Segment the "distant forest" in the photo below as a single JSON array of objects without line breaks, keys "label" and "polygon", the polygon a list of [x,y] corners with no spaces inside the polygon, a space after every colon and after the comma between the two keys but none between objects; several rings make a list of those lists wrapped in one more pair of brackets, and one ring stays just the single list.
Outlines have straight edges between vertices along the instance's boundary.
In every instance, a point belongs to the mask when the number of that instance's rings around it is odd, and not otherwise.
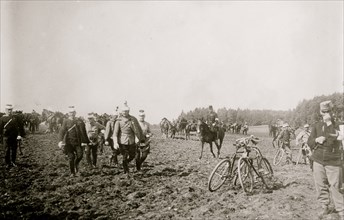
[{"label": "distant forest", "polygon": [[[344,98],[343,100],[344,93],[335,93],[331,95],[327,95],[317,96],[310,100],[303,100],[297,105],[295,109],[290,110],[286,111],[264,110],[234,109],[224,107],[217,110],[218,115],[220,120],[227,124],[234,123],[242,123],[246,122],[250,125],[264,125],[276,123],[277,120],[279,119],[287,122],[294,127],[298,127],[304,125],[305,123],[312,124],[319,120],[320,116],[319,112],[320,110],[319,104],[324,101],[331,100],[335,106],[334,109],[335,114],[338,120],[343,121],[344,119]],[[183,118],[187,120],[205,119],[208,112],[208,105],[207,107],[197,108],[193,110],[186,113],[182,112],[179,116],[177,120],[181,120]]]}]

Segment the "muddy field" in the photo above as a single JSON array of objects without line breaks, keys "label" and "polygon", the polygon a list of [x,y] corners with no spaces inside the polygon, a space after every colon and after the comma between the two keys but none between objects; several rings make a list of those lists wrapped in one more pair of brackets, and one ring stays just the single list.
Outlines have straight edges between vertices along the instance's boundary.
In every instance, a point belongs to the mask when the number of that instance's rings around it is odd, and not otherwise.
[{"label": "muddy field", "polygon": [[[207,188],[208,177],[214,167],[221,159],[212,157],[207,144],[204,149],[203,159],[199,160],[200,150],[200,143],[196,136],[192,136],[192,140],[174,139],[165,139],[161,136],[160,131],[156,128],[151,147],[151,153],[148,157],[141,172],[135,173],[128,179],[126,175],[122,174],[122,168],[109,167],[108,148],[105,153],[99,156],[98,168],[92,170],[86,169],[85,157],[81,163],[81,175],[72,179],[69,175],[69,169],[66,156],[57,148],[57,134],[43,134],[27,135],[24,142],[23,155],[18,155],[18,167],[6,171],[2,161],[0,179],[0,219],[317,219],[316,214],[319,206],[316,200],[315,191],[311,171],[307,164],[273,166],[276,181],[272,192],[257,188],[252,195],[247,195],[240,189],[234,189],[225,183],[217,192],[210,192]],[[249,133],[259,137],[263,140],[258,145],[271,164],[274,152],[271,143],[271,139],[267,134],[267,127],[250,128]],[[234,152],[233,142],[238,138],[243,136],[226,133],[220,157],[224,157]],[[134,162],[130,169],[134,171]],[[292,151],[295,156],[298,151]],[[0,156],[4,157],[3,150]]]}]

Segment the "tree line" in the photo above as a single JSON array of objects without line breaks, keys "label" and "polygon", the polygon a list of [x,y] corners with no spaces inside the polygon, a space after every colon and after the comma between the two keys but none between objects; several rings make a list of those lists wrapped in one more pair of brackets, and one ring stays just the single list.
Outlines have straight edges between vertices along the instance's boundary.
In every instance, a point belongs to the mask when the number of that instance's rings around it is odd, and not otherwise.
[{"label": "tree line", "polygon": [[[329,100],[333,101],[334,107],[334,112],[335,116],[338,120],[343,121],[344,119],[344,102],[343,97],[344,93],[334,93],[330,95],[317,96],[312,99],[308,100],[305,99],[299,102],[295,109],[285,111],[269,110],[265,110],[235,109],[223,107],[218,109],[217,112],[219,119],[226,124],[237,123],[242,123],[246,122],[250,125],[263,125],[272,124],[276,123],[278,119],[287,122],[294,127],[298,127],[302,126],[307,123],[312,124],[320,119],[320,108],[319,104],[324,101]],[[206,119],[208,112],[208,107],[199,107],[186,113],[182,111],[177,120],[185,119],[189,121],[200,119]]]}]

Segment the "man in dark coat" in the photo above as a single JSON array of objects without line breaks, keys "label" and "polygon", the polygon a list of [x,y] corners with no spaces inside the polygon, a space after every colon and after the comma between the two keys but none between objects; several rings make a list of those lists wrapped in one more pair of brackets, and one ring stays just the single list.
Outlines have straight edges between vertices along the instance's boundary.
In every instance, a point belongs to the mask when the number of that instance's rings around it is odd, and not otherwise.
[{"label": "man in dark coat", "polygon": [[86,131],[85,124],[82,120],[75,118],[76,112],[73,106],[69,106],[68,119],[64,119],[62,126],[59,133],[59,141],[58,145],[60,148],[64,148],[64,153],[68,155],[69,161],[70,166],[71,176],[75,176],[79,170],[79,164],[83,156],[84,148],[89,142]]},{"label": "man in dark coat", "polygon": [[323,120],[313,125],[310,136],[307,143],[313,151],[311,158],[313,161],[313,173],[318,200],[322,206],[322,209],[318,217],[323,217],[324,215],[329,214],[329,205],[331,200],[333,201],[336,211],[339,215],[340,219],[344,219],[344,192],[340,192],[340,188],[343,180],[342,175],[343,152],[340,140],[341,138],[338,132],[339,128],[335,123],[332,116],[332,110],[333,106],[331,101],[327,101],[320,103],[320,113],[322,116]]},{"label": "man in dark coat", "polygon": [[12,105],[8,104],[5,108],[6,114],[0,118],[0,143],[2,143],[4,147],[6,153],[5,156],[6,168],[9,169],[12,167],[16,167],[16,162],[15,164],[17,151],[18,144],[17,146],[17,141],[23,139],[21,138],[25,136],[24,124],[20,117],[15,117],[12,113],[13,109]]}]

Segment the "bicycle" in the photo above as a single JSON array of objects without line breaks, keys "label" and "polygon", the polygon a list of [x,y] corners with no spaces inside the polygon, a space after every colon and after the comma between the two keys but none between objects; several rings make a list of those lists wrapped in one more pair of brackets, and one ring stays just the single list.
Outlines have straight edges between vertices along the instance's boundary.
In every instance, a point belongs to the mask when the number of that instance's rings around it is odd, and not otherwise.
[{"label": "bicycle", "polygon": [[[273,165],[279,165],[286,154],[286,151],[284,145],[281,141],[278,141],[278,147],[273,159]],[[291,164],[293,163],[291,157],[290,160],[287,161],[287,163],[291,163]],[[290,151],[295,150],[295,148],[290,148]]]},{"label": "bicycle", "polygon": [[[220,161],[215,167],[211,173],[208,180],[208,189],[212,192],[218,190],[224,183],[229,178],[235,186],[239,181],[241,186],[245,192],[252,192],[254,183],[253,176],[251,170],[255,172],[258,178],[262,179],[267,188],[270,188],[265,181],[263,175],[273,176],[273,171],[269,162],[262,154],[258,147],[248,145],[252,142],[255,146],[260,140],[252,135],[250,137],[242,138],[238,139],[233,145],[237,148],[235,152],[232,157],[226,158]],[[250,180],[250,184],[249,189],[246,185],[245,179]]]}]

